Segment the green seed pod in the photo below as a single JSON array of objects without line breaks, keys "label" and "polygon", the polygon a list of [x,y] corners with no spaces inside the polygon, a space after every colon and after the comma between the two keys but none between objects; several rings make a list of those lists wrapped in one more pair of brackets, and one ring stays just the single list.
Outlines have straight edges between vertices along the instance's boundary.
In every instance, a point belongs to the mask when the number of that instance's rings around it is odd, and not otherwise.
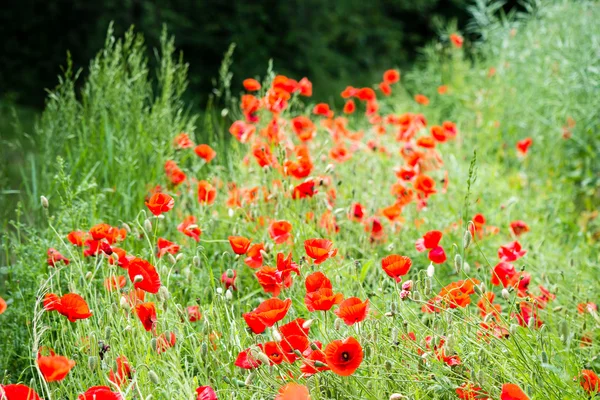
[{"label": "green seed pod", "polygon": [[314,363],[315,367],[319,368],[326,367],[327,365],[327,364],[317,360]]},{"label": "green seed pod", "polygon": [[387,360],[386,360],[384,364],[385,368],[387,371],[391,371],[393,366],[392,365],[391,361]]},{"label": "green seed pod", "polygon": [[424,292],[425,296],[429,296],[431,293],[431,288],[432,284],[431,283],[431,279],[426,279],[425,282]]},{"label": "green seed pod", "polygon": [[160,382],[158,375],[152,370],[149,370],[148,373],[148,377],[153,384],[158,385]]},{"label": "green seed pod", "polygon": [[310,346],[313,351],[315,351],[319,350],[319,348],[316,343],[312,342],[311,341]]},{"label": "green seed pod", "polygon": [[98,366],[98,357],[96,356],[89,356],[88,359],[88,368],[92,371],[96,370]]}]

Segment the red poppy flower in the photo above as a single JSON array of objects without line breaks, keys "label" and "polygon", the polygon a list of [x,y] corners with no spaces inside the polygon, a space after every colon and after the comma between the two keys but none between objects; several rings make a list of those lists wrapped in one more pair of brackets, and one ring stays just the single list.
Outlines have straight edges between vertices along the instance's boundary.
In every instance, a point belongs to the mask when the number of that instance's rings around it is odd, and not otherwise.
[{"label": "red poppy flower", "polygon": [[343,320],[348,325],[352,325],[356,323],[361,322],[366,318],[368,311],[369,300],[367,298],[363,303],[359,298],[355,297],[351,297],[341,302],[338,308],[335,312],[336,315]]},{"label": "red poppy flower", "polygon": [[515,241],[500,247],[498,251],[498,256],[501,261],[506,262],[511,262],[515,261],[525,255],[527,252],[526,250],[522,250],[520,243],[517,241]]},{"label": "red poppy flower", "polygon": [[201,386],[196,389],[196,391],[197,395],[196,400],[217,400],[217,396],[216,393],[212,387],[208,386]]},{"label": "red poppy flower", "polygon": [[413,183],[414,189],[425,198],[429,197],[430,195],[436,193],[435,185],[435,181],[430,177],[426,175],[420,174],[415,179]]},{"label": "red poppy flower", "polygon": [[69,293],[59,298],[56,294],[48,293],[45,297],[43,303],[46,311],[57,311],[68,318],[70,322],[74,322],[77,320],[89,318],[92,314],[85,300],[80,295],[73,293]]},{"label": "red poppy flower", "polygon": [[308,293],[315,292],[322,288],[332,289],[332,285],[329,279],[321,272],[317,271],[306,276],[305,281],[306,292]]},{"label": "red poppy flower", "polygon": [[449,35],[450,41],[452,42],[453,46],[457,48],[461,48],[463,44],[464,40],[462,36],[456,33],[453,33]]},{"label": "red poppy flower", "polygon": [[518,274],[513,264],[506,262],[499,262],[494,268],[492,274],[491,283],[496,286],[502,284],[503,287],[507,287],[514,276]]},{"label": "red poppy flower", "polygon": [[510,229],[511,233],[515,236],[519,236],[522,234],[529,232],[530,228],[529,227],[525,222],[520,220],[515,220],[517,221],[512,221],[510,224]]},{"label": "red poppy flower", "polygon": [[246,253],[246,258],[244,261],[249,267],[255,269],[260,268],[263,264],[263,257],[261,252],[265,249],[263,242],[258,244],[255,244],[250,247]]},{"label": "red poppy flower", "polygon": [[69,259],[65,257],[55,249],[53,248],[49,248],[47,252],[48,257],[47,260],[47,264],[50,266],[54,267],[57,262],[62,261],[63,261],[65,265],[69,265],[70,261]]},{"label": "red poppy flower", "polygon": [[363,101],[367,101],[367,102],[376,100],[376,95],[375,91],[371,88],[369,87],[364,87],[366,88],[361,88],[356,91],[355,95],[358,99]]},{"label": "red poppy flower", "polygon": [[305,77],[304,77],[298,82],[298,86],[300,93],[301,96],[309,97],[312,96],[312,82],[311,82]]},{"label": "red poppy flower", "polygon": [[213,204],[215,200],[216,196],[216,189],[208,182],[203,180],[198,183],[198,200],[200,204],[207,205]]},{"label": "red poppy flower", "polygon": [[195,216],[189,215],[191,216],[186,217],[183,222],[178,225],[177,229],[185,235],[192,238],[198,242],[201,234],[201,230],[196,224],[197,220]]},{"label": "red poppy flower", "polygon": [[141,289],[149,293],[156,294],[158,291],[161,285],[160,277],[154,266],[147,261],[139,258],[134,258],[129,261],[128,270],[128,274],[131,281],[136,289]]},{"label": "red poppy flower", "polygon": [[301,141],[306,142],[311,140],[315,137],[316,133],[316,128],[314,124],[308,117],[304,116],[299,116],[291,119],[292,128],[295,133]]},{"label": "red poppy flower", "polygon": [[42,400],[36,392],[32,389],[25,385],[21,384],[0,385],[0,399],[13,400]]},{"label": "red poppy flower", "polygon": [[151,197],[145,204],[147,206],[151,213],[157,216],[170,210],[174,207],[174,199],[170,196],[164,193],[154,193]]},{"label": "red poppy flower", "polygon": [[429,231],[421,238],[416,241],[415,246],[418,252],[422,252],[426,250],[426,249],[430,249],[428,256],[431,262],[438,264],[445,262],[447,258],[443,247],[438,245],[442,237],[442,232],[438,231]]},{"label": "red poppy flower", "polygon": [[201,144],[197,146],[196,146],[194,150],[197,156],[205,160],[206,163],[210,162],[211,160],[215,158],[216,154],[216,153],[209,145],[205,144]]},{"label": "red poppy flower", "polygon": [[382,259],[382,268],[386,273],[387,275],[391,277],[398,283],[402,280],[401,277],[407,274],[413,264],[410,258],[406,256],[396,255],[391,255]]},{"label": "red poppy flower", "polygon": [[86,239],[87,233],[82,231],[72,231],[67,235],[67,239],[74,245],[79,247],[83,246]]},{"label": "red poppy flower", "polygon": [[352,337],[342,340],[336,340],[328,344],[325,349],[326,362],[330,369],[336,374],[342,376],[347,376],[352,375],[361,364],[363,357],[363,352],[362,347],[358,341]]},{"label": "red poppy flower", "polygon": [[317,347],[314,351],[310,346],[304,353],[303,364],[301,367],[301,371],[304,376],[310,376],[319,372],[329,370],[329,367],[327,366],[325,353],[321,349],[322,345],[319,341],[313,342]]},{"label": "red poppy flower", "polygon": [[392,94],[392,90],[390,84],[386,82],[382,82],[379,84],[379,88],[384,95],[387,96],[391,95]]},{"label": "red poppy flower", "polygon": [[5,300],[4,299],[0,297],[0,315],[4,313],[5,312],[7,308],[7,304]]},{"label": "red poppy flower", "polygon": [[333,111],[332,111],[327,103],[318,103],[313,109],[313,114],[328,117],[330,118],[333,117]]},{"label": "red poppy flower", "polygon": [[122,400],[123,398],[120,393],[116,392],[112,392],[108,386],[95,386],[90,388],[84,393],[79,395],[77,400]]},{"label": "red poppy flower", "polygon": [[131,379],[132,373],[132,369],[126,357],[121,354],[116,360],[117,367],[116,370],[116,374],[111,368],[109,375],[109,380],[119,386],[122,386],[128,383],[128,380]]},{"label": "red poppy flower", "polygon": [[175,333],[171,332],[165,332],[158,336],[156,342],[156,350],[158,354],[164,353],[170,348],[174,347],[176,343],[176,337]]},{"label": "red poppy flower", "polygon": [[388,84],[393,84],[399,82],[400,78],[400,72],[394,69],[389,69],[384,72],[383,77],[383,82],[387,83]]},{"label": "red poppy flower", "polygon": [[283,286],[290,287],[292,283],[291,276],[287,280],[287,282],[282,279],[281,275],[277,275],[277,269],[272,267],[266,266],[262,266],[255,274],[259,283],[265,292],[265,293],[269,293],[274,297],[278,296]]},{"label": "red poppy flower", "polygon": [[64,356],[56,356],[52,351],[50,356],[42,356],[38,353],[37,362],[38,367],[46,382],[62,381],[70,371],[75,365],[75,361],[71,360]]},{"label": "red poppy flower", "polygon": [[296,319],[286,324],[280,326],[278,330],[283,337],[288,337],[297,335],[298,336],[308,337],[308,332],[309,334],[310,327],[303,327],[306,321],[302,318],[296,318]]},{"label": "red poppy flower", "polygon": [[447,93],[448,91],[448,86],[446,85],[440,85],[437,89],[437,91],[439,95],[443,95]]},{"label": "red poppy flower", "polygon": [[241,255],[246,254],[250,246],[251,242],[250,240],[244,237],[238,236],[229,236],[228,239],[230,243],[231,247],[235,254]]},{"label": "red poppy flower", "polygon": [[243,81],[243,85],[246,90],[251,92],[260,90],[261,89],[261,85],[256,79],[248,78]]},{"label": "red poppy flower", "polygon": [[427,96],[420,94],[416,94],[414,97],[414,99],[417,103],[425,106],[429,105],[429,99]]},{"label": "red poppy flower", "polygon": [[135,310],[138,317],[142,323],[146,331],[150,331],[155,329],[157,321],[157,317],[155,305],[153,302],[149,302],[136,305]]},{"label": "red poppy flower", "polygon": [[456,389],[456,393],[459,399],[464,400],[476,400],[483,397],[480,395],[485,395],[481,388],[469,382],[466,382]]},{"label": "red poppy flower", "polygon": [[186,175],[177,165],[174,160],[169,160],[165,162],[165,172],[172,184],[176,186],[182,183],[186,180]]},{"label": "red poppy flower", "polygon": [[[247,349],[239,353],[234,364],[238,367],[244,369],[252,369],[256,368],[263,363],[259,360],[255,359],[252,355],[250,349]],[[256,346],[262,351],[264,345],[260,344]]]},{"label": "red poppy flower", "polygon": [[275,398],[275,400],[310,400],[309,390],[306,386],[296,383],[291,382],[286,384],[279,389],[278,394]]},{"label": "red poppy flower", "polygon": [[527,138],[517,142],[516,147],[519,154],[519,155],[524,156],[528,153],[529,148],[533,143],[533,142],[532,138]]},{"label": "red poppy flower", "polygon": [[502,385],[502,391],[500,396],[500,400],[529,400],[529,398],[522,390],[518,385],[510,383]]},{"label": "red poppy flower", "polygon": [[339,293],[334,293],[332,289],[328,288],[321,288],[315,291],[307,293],[304,300],[307,307],[308,311],[312,312],[317,311],[325,311],[330,310],[333,306],[342,302],[343,300],[343,294]]},{"label": "red poppy flower", "polygon": [[276,244],[280,244],[283,243],[289,239],[291,235],[292,226],[289,222],[284,220],[274,221],[270,224],[269,229],[269,234]]},{"label": "red poppy flower", "polygon": [[337,253],[337,249],[333,249],[333,244],[330,240],[324,239],[309,239],[304,242],[305,251],[307,255],[314,260],[314,264],[320,264],[329,258],[334,257]]},{"label": "red poppy flower", "polygon": [[190,306],[186,307],[187,312],[189,321],[191,322],[195,322],[199,321],[202,317],[202,315],[197,304],[193,306]]},{"label": "red poppy flower", "polygon": [[275,298],[274,298],[263,301],[257,308],[251,312],[243,314],[243,317],[250,328],[254,333],[259,334],[263,332],[267,327],[271,327],[277,322],[284,318],[288,311],[292,303],[291,299],[282,300]]},{"label": "red poppy flower", "polygon": [[600,390],[600,379],[594,371],[585,369],[581,371],[580,382],[581,387],[589,394],[597,394]]},{"label": "red poppy flower", "polygon": [[352,114],[356,110],[356,106],[354,101],[351,99],[346,101],[344,106],[343,111],[346,114]]},{"label": "red poppy flower", "polygon": [[231,274],[230,275],[228,271],[223,272],[221,276],[221,282],[225,285],[225,289],[233,288],[233,290],[237,290],[236,283],[235,283],[237,276],[237,271],[233,269]]},{"label": "red poppy flower", "polygon": [[176,254],[180,249],[180,246],[174,243],[163,238],[158,238],[157,241],[158,252],[157,255],[160,258],[166,254],[168,253],[172,254]]},{"label": "red poppy flower", "polygon": [[240,143],[245,143],[252,137],[256,130],[256,127],[253,125],[240,120],[233,122],[229,130],[229,131]]}]

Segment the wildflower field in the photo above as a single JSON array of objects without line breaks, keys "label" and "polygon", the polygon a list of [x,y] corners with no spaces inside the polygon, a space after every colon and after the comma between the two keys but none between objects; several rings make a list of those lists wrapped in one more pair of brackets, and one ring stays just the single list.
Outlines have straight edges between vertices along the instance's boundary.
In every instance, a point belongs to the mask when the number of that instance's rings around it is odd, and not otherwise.
[{"label": "wildflower field", "polygon": [[480,39],[469,42],[452,26],[423,51],[422,60],[408,72],[390,66],[372,86],[349,85],[324,103],[313,102],[310,77],[285,77],[270,64],[262,77],[246,77],[241,86],[233,85],[229,67],[239,56],[232,45],[225,57],[206,111],[196,116],[183,100],[188,68],[165,30],[156,71],[148,68],[149,51],[133,30],[118,39],[109,31],[105,45],[83,74],[68,64],[57,88],[49,93],[45,111],[36,126],[8,144],[12,152],[24,154],[19,169],[20,185],[4,192],[0,205],[17,210],[3,225],[0,276],[0,399],[300,399],[591,399],[600,391],[600,319],[597,308],[600,294],[600,6],[594,1],[527,2],[527,13],[503,15],[492,3],[476,2],[470,29]]}]

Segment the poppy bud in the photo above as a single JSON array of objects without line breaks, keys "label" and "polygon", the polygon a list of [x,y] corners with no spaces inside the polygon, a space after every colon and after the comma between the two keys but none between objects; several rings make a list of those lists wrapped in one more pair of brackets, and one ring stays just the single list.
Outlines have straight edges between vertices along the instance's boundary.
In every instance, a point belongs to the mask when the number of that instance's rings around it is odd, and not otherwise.
[{"label": "poppy bud", "polygon": [[160,383],[158,375],[152,370],[149,370],[148,372],[148,376],[151,382],[152,382],[156,385],[158,385]]},{"label": "poppy bud", "polygon": [[225,293],[225,298],[227,301],[231,301],[233,297],[232,291],[229,289],[227,289]]},{"label": "poppy bud", "polygon": [[200,257],[196,255],[196,256],[193,257],[193,265],[198,268],[201,266],[201,262]]},{"label": "poppy bud", "polygon": [[425,282],[424,293],[427,297],[428,296],[431,294],[431,288],[432,282],[431,284],[431,279],[426,279]]},{"label": "poppy bud", "polygon": [[150,220],[148,219],[147,218],[144,222],[144,228],[147,232],[151,232],[152,230],[152,224]]},{"label": "poppy bud", "polygon": [[135,275],[134,280],[134,284],[142,282],[144,278],[142,275]]},{"label": "poppy bud", "polygon": [[263,258],[267,258],[268,257],[268,253],[265,251],[261,249],[260,252],[260,253]]},{"label": "poppy bud", "polygon": [[387,312],[383,315],[386,317],[394,317],[394,313],[390,312]]},{"label": "poppy bud", "polygon": [[416,301],[420,301],[421,300],[421,296],[419,292],[415,290],[415,291],[412,292],[412,300]]},{"label": "poppy bud", "polygon": [[298,349],[294,349],[293,352],[297,357],[302,357],[302,351],[301,353]]},{"label": "poppy bud", "polygon": [[272,332],[272,336],[274,341],[279,342],[283,339],[281,335],[277,329],[273,328]]},{"label": "poppy bud", "polygon": [[462,264],[462,256],[461,258],[460,254],[456,254],[455,258],[454,263],[455,270],[457,274],[461,272]]},{"label": "poppy bud", "polygon": [[177,260],[175,258],[172,254],[168,253],[167,256],[168,259],[171,264],[175,264]]},{"label": "poppy bud", "polygon": [[406,290],[402,290],[399,295],[402,301],[410,297],[411,292]]},{"label": "poppy bud", "polygon": [[566,342],[569,336],[569,324],[566,320],[562,320],[560,326],[560,333],[563,342]]},{"label": "poppy bud", "polygon": [[234,210],[230,208],[228,210],[228,215],[230,218],[234,216]]},{"label": "poppy bud", "polygon": [[310,348],[314,351],[320,350],[320,349],[316,343],[312,342],[310,344]]},{"label": "poppy bud", "polygon": [[131,229],[129,225],[127,223],[123,222],[122,224],[122,228],[126,230],[125,231],[128,233],[131,233]]},{"label": "poppy bud", "polygon": [[152,338],[151,341],[151,347],[156,353],[157,346],[157,342],[156,338]]},{"label": "poppy bud", "polygon": [[505,288],[503,288],[501,292],[502,297],[506,300],[509,300],[510,296],[510,295],[509,291]]},{"label": "poppy bud", "polygon": [[92,371],[96,370],[98,366],[98,357],[94,356],[89,356],[88,359],[88,368]]},{"label": "poppy bud", "polygon": [[387,371],[391,371],[392,367],[392,365],[391,361],[387,360],[386,360],[384,364],[385,368]]},{"label": "poppy bud", "polygon": [[234,278],[234,273],[232,269],[228,269],[226,272],[227,279],[228,278]]},{"label": "poppy bud", "polygon": [[44,196],[43,195],[40,197],[40,201],[43,208],[48,209],[49,205],[48,199]]},{"label": "poppy bud", "polygon": [[[390,305],[390,308],[391,312],[395,314],[397,312],[398,308],[397,303],[394,301],[392,301]],[[400,295],[401,299],[402,297],[402,292]]]},{"label": "poppy bud", "polygon": [[307,320],[302,324],[302,328],[305,329],[309,329],[312,324],[315,321],[312,319],[308,320]]},{"label": "poppy bud", "polygon": [[203,357],[205,357],[207,355],[208,351],[208,346],[204,341],[201,345],[200,352]]},{"label": "poppy bud", "polygon": [[183,253],[179,253],[181,254],[177,254],[176,259],[176,261],[180,261],[181,260],[185,257]]},{"label": "poppy bud", "polygon": [[87,280],[90,280],[91,279],[93,275],[91,271],[88,271],[85,276],[86,281]]},{"label": "poppy bud", "polygon": [[111,327],[109,326],[107,326],[105,330],[105,339],[108,340],[110,339],[111,333]]},{"label": "poppy bud", "polygon": [[325,172],[326,174],[332,172],[335,168],[334,164],[328,164],[326,167]]},{"label": "poppy bud", "polygon": [[120,299],[120,304],[121,308],[122,308],[128,311],[129,309],[130,311],[130,306],[126,298],[122,296]]},{"label": "poppy bud", "polygon": [[463,248],[466,249],[468,248],[472,241],[472,236],[470,231],[468,230],[466,230],[463,237]]},{"label": "poppy bud", "polygon": [[182,274],[185,278],[186,280],[191,281],[191,279],[192,277],[190,268],[187,268],[187,267],[182,270]]},{"label": "poppy bud", "polygon": [[435,268],[433,264],[434,263],[430,263],[428,267],[426,272],[428,277],[431,278],[434,276],[435,272]]},{"label": "poppy bud", "polygon": [[469,264],[465,261],[463,261],[463,263],[462,268],[465,274],[469,274],[470,272],[470,264]]},{"label": "poppy bud", "polygon": [[327,365],[327,364],[317,360],[314,362],[314,366],[318,368],[326,367]]},{"label": "poppy bud", "polygon": [[391,395],[390,396],[389,400],[400,400],[407,399],[409,398],[401,394],[395,393]]},{"label": "poppy bud", "polygon": [[247,386],[249,386],[252,382],[256,374],[255,372],[251,372],[247,377],[244,383]]},{"label": "poppy bud", "polygon": [[268,365],[270,364],[270,360],[269,358],[264,352],[260,351],[261,352],[258,352],[256,359],[262,362],[263,364]]},{"label": "poppy bud", "polygon": [[153,399],[153,395],[151,394],[150,394],[143,400],[151,400]]},{"label": "poppy bud", "polygon": [[413,282],[412,280],[408,280],[402,284],[402,290],[411,291],[413,287]]},{"label": "poppy bud", "polygon": [[170,297],[170,294],[166,286],[162,285],[164,286],[160,286],[159,290],[156,296],[158,301],[161,302],[167,301]]},{"label": "poppy bud", "polygon": [[542,363],[547,364],[548,362],[548,356],[546,352],[544,351],[541,352],[541,357]]},{"label": "poppy bud", "polygon": [[221,295],[223,293],[223,289],[220,287],[216,288],[216,290],[217,294]]},{"label": "poppy bud", "polygon": [[335,330],[339,330],[341,328],[343,321],[342,319],[338,318],[337,317],[334,323],[334,328]]}]

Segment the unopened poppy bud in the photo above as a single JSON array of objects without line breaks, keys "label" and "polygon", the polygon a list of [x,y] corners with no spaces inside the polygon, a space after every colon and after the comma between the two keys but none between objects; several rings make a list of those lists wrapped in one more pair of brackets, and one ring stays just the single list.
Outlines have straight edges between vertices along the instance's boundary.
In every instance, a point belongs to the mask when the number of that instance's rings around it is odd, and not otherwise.
[{"label": "unopened poppy bud", "polygon": [[387,371],[391,371],[392,367],[392,365],[391,361],[387,360],[386,360],[384,364],[385,368]]},{"label": "unopened poppy bud", "polygon": [[320,350],[319,349],[319,348],[317,344],[313,342],[310,343],[310,348],[314,351]]},{"label": "unopened poppy bud", "polygon": [[533,328],[535,325],[535,318],[531,317],[530,316],[529,322],[528,320],[527,325],[528,329],[533,329]]},{"label": "unopened poppy bud", "polygon": [[293,350],[295,351],[293,351],[296,356],[298,357],[302,357],[302,352],[300,350],[296,349]]},{"label": "unopened poppy bud", "polygon": [[150,220],[148,219],[147,218],[144,222],[144,228],[147,232],[151,232],[152,230],[152,224]]},{"label": "unopened poppy bud", "polygon": [[157,349],[157,342],[156,338],[152,338],[151,341],[151,347],[153,351],[156,351]]},{"label": "unopened poppy bud", "polygon": [[410,297],[411,292],[406,290],[402,290],[399,295],[401,300],[404,300]]},{"label": "unopened poppy bud", "polygon": [[435,272],[435,268],[433,264],[434,263],[430,263],[428,267],[426,272],[428,277],[431,278],[434,276]]},{"label": "unopened poppy bud", "polygon": [[270,364],[270,360],[268,356],[263,352],[261,351],[259,351],[256,358],[257,360],[262,362],[263,364],[268,365]]},{"label": "unopened poppy bud", "polygon": [[110,339],[111,333],[111,327],[109,326],[107,326],[105,330],[105,339],[108,340]]},{"label": "unopened poppy bud", "polygon": [[383,315],[386,317],[394,317],[395,314],[392,312],[387,312]]},{"label": "unopened poppy bud", "polygon": [[552,312],[558,312],[562,310],[563,308],[562,306],[558,306],[556,308],[555,306],[552,310],[554,311]]},{"label": "unopened poppy bud", "polygon": [[190,268],[187,268],[187,267],[182,270],[182,274],[186,279],[186,280],[190,281],[192,276]]},{"label": "unopened poppy bud", "polygon": [[87,280],[90,280],[91,279],[93,275],[91,271],[88,271],[85,276],[86,281]]},{"label": "unopened poppy bud", "polygon": [[508,300],[510,298],[510,294],[508,290],[505,288],[503,288],[501,292],[502,297],[506,300]]},{"label": "unopened poppy bud", "polygon": [[126,230],[125,231],[128,233],[131,233],[131,228],[127,223],[123,222],[122,224],[122,228]]},{"label": "unopened poppy bud", "polygon": [[460,273],[461,272],[462,264],[462,256],[461,258],[460,254],[456,254],[454,261],[454,265],[456,273]]},{"label": "unopened poppy bud", "polygon": [[40,197],[40,201],[43,208],[48,209],[49,205],[49,203],[48,199],[44,196],[43,195]]},{"label": "unopened poppy bud", "polygon": [[225,293],[225,298],[227,301],[231,301],[233,297],[232,291],[229,289],[227,289]]},{"label": "unopened poppy bud", "polygon": [[260,253],[263,258],[267,258],[268,257],[268,253],[265,251],[261,249],[260,252]]},{"label": "unopened poppy bud", "polygon": [[397,327],[393,327],[391,333],[391,335],[392,343],[397,344],[398,342],[399,331]]},{"label": "unopened poppy bud", "polygon": [[272,336],[274,341],[279,342],[283,339],[281,335],[277,329],[273,328],[272,332]]},{"label": "unopened poppy bud", "polygon": [[230,208],[228,210],[228,215],[230,218],[234,216],[234,210]]},{"label": "unopened poppy bud", "polygon": [[[392,313],[396,313],[398,310],[398,306],[396,302],[397,301],[392,301],[390,305],[390,309]],[[402,292],[400,295],[401,299],[402,297]]]},{"label": "unopened poppy bud", "polygon": [[342,319],[338,318],[337,317],[334,323],[334,328],[335,330],[339,330],[341,328],[343,321]]},{"label": "unopened poppy bud", "polygon": [[231,278],[230,279],[234,277],[234,271],[232,269],[228,269],[226,272],[226,273],[227,278]]},{"label": "unopened poppy bud", "polygon": [[249,386],[252,382],[256,374],[255,372],[251,372],[247,377],[244,383],[247,386]]},{"label": "unopened poppy bud", "polygon": [[468,230],[466,230],[463,237],[463,248],[466,249],[468,248],[472,241],[472,236],[470,231]]},{"label": "unopened poppy bud", "polygon": [[542,363],[547,364],[548,362],[548,356],[546,352],[544,351],[541,352],[541,357]]},{"label": "unopened poppy bud", "polygon": [[157,385],[160,383],[158,375],[152,370],[149,370],[148,372],[148,376],[151,382]]},{"label": "unopened poppy bud", "polygon": [[335,168],[334,164],[331,164],[331,163],[327,165],[325,171],[326,174],[332,172]]},{"label": "unopened poppy bud", "polygon": [[426,279],[425,282],[424,293],[427,297],[428,296],[431,294],[431,285],[432,287],[431,279]]},{"label": "unopened poppy bud", "polygon": [[302,324],[302,328],[306,330],[307,328],[308,330],[313,323],[315,321],[312,319],[308,320],[307,320]]},{"label": "unopened poppy bud", "polygon": [[88,359],[88,368],[92,371],[96,370],[98,366],[98,357],[94,356],[89,356]]},{"label": "unopened poppy bud", "polygon": [[160,303],[168,300],[170,298],[170,294],[166,286],[163,285],[162,287],[161,285],[156,296]]},{"label": "unopened poppy bud", "polygon": [[223,289],[220,287],[216,288],[216,290],[217,294],[221,295],[223,293]]},{"label": "unopened poppy bud", "polygon": [[175,264],[177,261],[173,255],[169,253],[167,256],[168,259],[171,264]]},{"label": "unopened poppy bud", "polygon": [[200,352],[203,357],[207,355],[208,351],[208,346],[207,344],[203,342],[201,345]]},{"label": "unopened poppy bud", "polygon": [[134,276],[134,282],[133,282],[134,284],[142,282],[144,278],[142,275],[139,274]]},{"label": "unopened poppy bud", "polygon": [[462,268],[465,274],[469,274],[471,269],[470,264],[465,261],[463,261]]},{"label": "unopened poppy bud", "polygon": [[201,262],[200,257],[196,255],[196,256],[193,257],[193,265],[197,268],[199,268],[201,266]]},{"label": "unopened poppy bud", "polygon": [[389,400],[402,400],[407,399],[409,398],[401,394],[395,393],[391,395],[390,396]]},{"label": "unopened poppy bud", "polygon": [[122,308],[126,310],[130,310],[130,306],[128,301],[127,300],[123,295],[120,299],[120,303],[119,301],[121,308]]},{"label": "unopened poppy bud", "polygon": [[415,290],[415,291],[412,292],[412,300],[416,301],[420,301],[421,300],[421,296],[419,292]]},{"label": "unopened poppy bud", "polygon": [[144,399],[147,400],[151,400],[153,399],[153,395],[151,394],[150,394]]},{"label": "unopened poppy bud", "polygon": [[408,280],[402,284],[402,290],[411,291],[414,285],[412,280]]},{"label": "unopened poppy bud", "polygon": [[327,364],[317,360],[314,362],[314,366],[318,368],[326,367],[327,365]]},{"label": "unopened poppy bud", "polygon": [[176,260],[177,261],[183,260],[182,259],[186,256],[183,253],[179,253],[178,255],[177,253]]},{"label": "unopened poppy bud", "polygon": [[566,342],[569,336],[569,324],[566,320],[562,320],[560,326],[560,335],[562,336],[562,340]]}]

